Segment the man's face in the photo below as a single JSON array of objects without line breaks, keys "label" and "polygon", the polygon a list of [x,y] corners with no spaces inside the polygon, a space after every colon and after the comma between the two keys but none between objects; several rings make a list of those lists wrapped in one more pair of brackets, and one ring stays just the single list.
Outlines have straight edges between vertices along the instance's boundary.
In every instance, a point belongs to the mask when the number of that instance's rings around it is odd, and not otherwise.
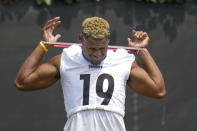
[{"label": "man's face", "polygon": [[98,64],[105,58],[107,50],[108,44],[110,40],[109,38],[105,38],[100,40],[96,40],[90,37],[86,39],[82,36],[81,41],[83,45],[82,50],[83,48],[83,52],[86,58],[93,64]]}]

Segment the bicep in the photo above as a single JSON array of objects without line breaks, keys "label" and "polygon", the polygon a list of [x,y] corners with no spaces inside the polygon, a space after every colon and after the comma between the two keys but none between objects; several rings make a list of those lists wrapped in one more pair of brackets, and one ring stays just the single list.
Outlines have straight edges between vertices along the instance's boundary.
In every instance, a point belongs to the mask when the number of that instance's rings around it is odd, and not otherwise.
[{"label": "bicep", "polygon": [[24,85],[24,89],[27,90],[33,90],[42,89],[50,86],[56,82],[58,79],[59,81],[60,76],[59,69],[53,64],[54,60],[52,58],[52,60],[44,64],[42,64],[33,72],[25,79],[23,83]]},{"label": "bicep", "polygon": [[134,67],[131,68],[130,76],[128,82],[127,81],[128,86],[136,92],[140,94],[145,96],[149,96],[151,97],[154,92],[155,88],[155,84],[153,80],[149,77],[148,73],[142,68],[138,66],[136,62],[134,62],[133,65]]}]

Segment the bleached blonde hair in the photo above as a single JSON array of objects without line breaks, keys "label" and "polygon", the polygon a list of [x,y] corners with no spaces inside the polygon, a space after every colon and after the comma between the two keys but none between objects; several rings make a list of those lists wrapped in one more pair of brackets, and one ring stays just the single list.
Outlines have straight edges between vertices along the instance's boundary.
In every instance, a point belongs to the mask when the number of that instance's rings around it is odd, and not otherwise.
[{"label": "bleached blonde hair", "polygon": [[89,17],[91,18],[86,18],[82,23],[82,33],[86,38],[90,37],[94,39],[103,39],[109,36],[110,34],[109,27],[110,29],[109,24],[105,19],[98,17]]}]

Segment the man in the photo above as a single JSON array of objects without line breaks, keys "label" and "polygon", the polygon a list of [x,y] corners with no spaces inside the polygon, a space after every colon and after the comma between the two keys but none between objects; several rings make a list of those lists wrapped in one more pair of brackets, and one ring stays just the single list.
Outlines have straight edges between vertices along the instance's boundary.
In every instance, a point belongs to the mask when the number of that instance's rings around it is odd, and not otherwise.
[{"label": "man", "polygon": [[[14,84],[19,90],[34,90],[46,88],[53,84],[60,79],[62,85],[66,110],[68,119],[64,128],[65,131],[126,131],[123,118],[124,116],[125,93],[126,85],[136,92],[142,95],[154,98],[161,98],[165,96],[166,92],[162,75],[159,69],[147,49],[140,50],[137,54],[142,64],[142,67],[138,66],[135,60],[135,56],[132,54],[128,54],[126,50],[122,49],[119,49],[115,52],[108,50],[107,49],[110,39],[109,25],[107,21],[102,18],[96,17],[92,17],[84,20],[82,24],[82,32],[79,37],[79,39],[82,44],[82,48],[77,45],[75,45],[63,50],[62,54],[54,57],[44,64],[39,64],[47,50],[48,46],[42,43],[38,45],[25,62],[21,68]],[[62,36],[58,34],[55,36],[52,34],[54,30],[61,22],[59,17],[55,17],[47,22],[42,31],[42,41],[55,42]],[[148,46],[149,38],[146,32],[132,30],[132,33],[134,38],[134,42],[128,37],[128,44],[132,47],[142,47],[144,48]]]}]

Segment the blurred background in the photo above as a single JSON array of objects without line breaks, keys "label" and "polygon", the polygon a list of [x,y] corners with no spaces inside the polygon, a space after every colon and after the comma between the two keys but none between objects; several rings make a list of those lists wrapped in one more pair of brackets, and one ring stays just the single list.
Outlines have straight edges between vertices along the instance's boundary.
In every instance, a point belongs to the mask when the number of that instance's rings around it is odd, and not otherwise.
[{"label": "blurred background", "polygon": [[[68,42],[78,42],[78,36],[80,32],[81,23],[86,17],[97,16],[102,17],[109,21],[111,28],[112,39],[110,45],[118,45],[127,46],[127,38],[131,36],[131,29],[134,29],[146,31],[150,37],[150,43],[148,48],[163,74],[167,91],[167,96],[163,99],[159,100],[153,99],[138,95],[131,90],[127,88],[126,99],[126,108],[125,123],[128,131],[197,131],[197,87],[196,83],[197,73],[197,64],[196,60],[197,52],[197,45],[196,41],[197,35],[197,0],[101,0],[9,0],[0,0],[0,7],[0,80],[1,84],[0,89],[0,131],[62,131],[66,120],[66,114],[63,101],[63,95],[60,82],[46,89],[32,92],[22,92],[17,90],[13,85],[15,78],[20,67],[33,50],[38,44],[41,39],[41,29],[48,20],[56,16],[60,16],[62,23],[54,32],[59,33],[63,36],[59,41]],[[53,56],[61,53],[62,48],[51,48],[48,53],[44,56],[43,62],[47,61]]]}]

